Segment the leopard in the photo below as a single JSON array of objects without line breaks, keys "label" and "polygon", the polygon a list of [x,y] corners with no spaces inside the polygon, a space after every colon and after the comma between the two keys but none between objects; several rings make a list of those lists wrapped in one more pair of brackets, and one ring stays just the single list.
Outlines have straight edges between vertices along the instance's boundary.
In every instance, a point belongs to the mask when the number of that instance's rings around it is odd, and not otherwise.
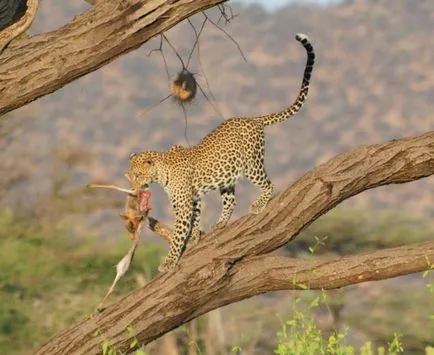
[{"label": "leopard", "polygon": [[274,187],[267,174],[264,163],[264,153],[265,149],[264,128],[287,120],[292,117],[301,109],[307,98],[315,57],[314,50],[309,37],[299,32],[294,38],[305,48],[307,57],[301,85],[297,97],[293,103],[279,112],[260,116],[244,117],[234,117],[226,120],[209,133],[196,146],[186,147],[177,144],[166,151],[145,151],[129,154],[129,166],[126,175],[133,189],[147,189],[152,182],[161,185],[167,194],[175,215],[175,221],[169,251],[159,268],[160,273],[174,269],[184,252],[187,242],[192,245],[196,244],[204,233],[200,229],[201,201],[204,194],[213,190],[218,190],[221,196],[222,208],[221,214],[213,229],[224,228],[231,217],[236,205],[235,192],[235,184],[243,176],[262,191],[249,208],[250,215],[262,213],[273,196]]}]

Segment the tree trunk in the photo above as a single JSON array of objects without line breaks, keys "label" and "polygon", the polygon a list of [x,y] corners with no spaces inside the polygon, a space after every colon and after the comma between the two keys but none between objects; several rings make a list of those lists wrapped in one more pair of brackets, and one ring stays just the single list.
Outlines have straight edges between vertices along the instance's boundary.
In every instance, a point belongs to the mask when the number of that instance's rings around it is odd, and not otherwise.
[{"label": "tree trunk", "polygon": [[391,141],[383,144],[360,147],[350,152],[341,154],[304,175],[290,187],[271,201],[264,212],[255,216],[244,216],[224,229],[206,234],[197,245],[186,251],[175,271],[159,275],[146,285],[136,290],[91,319],[83,321],[65,330],[42,347],[36,354],[100,354],[102,340],[106,338],[115,349],[129,352],[133,339],[127,330],[128,325],[134,326],[139,342],[146,344],[175,328],[213,309],[270,291],[294,289],[333,289],[366,281],[384,279],[434,268],[434,241],[339,258],[306,260],[290,258],[269,254],[291,240],[305,227],[344,200],[363,191],[383,185],[409,182],[434,174],[434,131],[415,137]]}]

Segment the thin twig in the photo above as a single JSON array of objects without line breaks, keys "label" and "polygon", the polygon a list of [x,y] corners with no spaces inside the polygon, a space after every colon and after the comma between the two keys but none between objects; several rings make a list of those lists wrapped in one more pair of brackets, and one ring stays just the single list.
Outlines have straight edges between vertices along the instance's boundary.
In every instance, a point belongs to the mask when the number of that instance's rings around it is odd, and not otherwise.
[{"label": "thin twig", "polygon": [[186,141],[189,147],[191,146],[188,137],[188,126],[187,115],[185,107],[183,103],[181,103],[181,105],[183,112],[185,121],[184,134]]},{"label": "thin twig", "polygon": [[209,98],[199,83],[197,83],[197,87],[198,86],[200,90],[203,95],[211,105],[217,113],[219,115],[224,119],[224,117],[219,110],[215,104]]},{"label": "thin twig", "polygon": [[160,43],[158,47],[159,48],[154,48],[149,51],[146,55],[148,58],[153,52],[157,51],[161,51],[162,49],[163,43],[163,39],[161,33],[160,36]]},{"label": "thin twig", "polygon": [[[234,14],[231,6],[224,4],[220,4],[216,7],[220,10],[220,15],[218,20],[217,21],[218,24],[222,18],[224,18],[227,25],[232,19],[233,19],[239,15],[235,14]],[[230,14],[228,16],[228,12],[227,14],[226,9],[229,9]]]},{"label": "thin twig", "polygon": [[[217,101],[215,98],[211,89],[210,86],[207,76],[203,67],[202,59],[201,54],[200,48],[200,44],[198,42],[197,51],[197,57],[200,69],[202,73],[205,80],[205,83],[207,87],[207,89],[210,94],[210,95],[215,102]],[[207,17],[203,12],[201,13],[205,16],[204,23],[206,23],[207,19]]]},{"label": "thin twig", "polygon": [[207,20],[221,31],[235,44],[242,57],[245,62],[247,62],[247,60],[240,46],[236,40],[225,30],[212,20],[204,13],[207,18]]},{"label": "thin twig", "polygon": [[202,14],[204,17],[200,31],[197,33],[196,27],[192,26],[196,36],[197,40],[197,58],[201,72],[205,81],[206,87],[214,104],[208,98],[200,84],[197,81],[197,84],[205,98],[206,98],[218,115],[224,120],[224,116],[222,115],[220,111],[217,107],[217,101],[212,91],[206,74],[202,63],[200,47],[199,38],[206,23],[208,19],[205,13],[203,11]]},{"label": "thin twig", "polygon": [[[199,32],[198,32],[196,28],[193,24],[190,19],[187,19],[195,34],[195,41],[188,57],[187,63],[186,66],[188,69],[192,55],[196,46],[199,48],[199,38],[203,30],[207,20],[206,17],[203,21],[200,29]],[[198,52],[199,54],[199,50],[198,48]]]},{"label": "thin twig", "polygon": [[157,103],[148,108],[144,109],[140,114],[142,116],[146,115],[148,113],[154,108],[164,102],[171,97],[172,97],[172,94],[169,94],[169,95],[162,99]]},{"label": "thin twig", "polygon": [[163,60],[166,74],[169,81],[170,81],[170,74],[166,58],[163,49],[160,53]]},{"label": "thin twig", "polygon": [[167,37],[163,34],[162,35],[163,37],[166,42],[171,48],[179,60],[182,66],[182,69],[186,69],[185,65],[181,57],[174,46],[171,44]]},{"label": "thin twig", "polygon": [[[170,81],[170,75],[168,65],[164,54],[163,47],[163,36],[164,35],[160,34],[160,43],[158,47],[158,48],[151,49],[146,56],[149,57],[152,53],[156,51],[160,52],[160,54],[163,60],[166,73],[169,81]],[[167,96],[166,98],[159,102],[160,103],[161,103],[167,99]]]}]

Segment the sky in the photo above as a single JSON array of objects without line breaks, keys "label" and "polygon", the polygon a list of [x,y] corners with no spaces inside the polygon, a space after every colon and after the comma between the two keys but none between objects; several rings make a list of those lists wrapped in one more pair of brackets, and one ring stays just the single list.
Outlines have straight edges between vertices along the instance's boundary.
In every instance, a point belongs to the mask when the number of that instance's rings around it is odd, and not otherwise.
[{"label": "sky", "polygon": [[[273,10],[277,9],[289,3],[294,0],[236,0],[239,2],[249,4],[255,3],[259,3],[261,4],[268,9]],[[314,3],[326,4],[328,3],[337,2],[337,0],[297,0],[297,2],[301,3],[305,2]]]}]

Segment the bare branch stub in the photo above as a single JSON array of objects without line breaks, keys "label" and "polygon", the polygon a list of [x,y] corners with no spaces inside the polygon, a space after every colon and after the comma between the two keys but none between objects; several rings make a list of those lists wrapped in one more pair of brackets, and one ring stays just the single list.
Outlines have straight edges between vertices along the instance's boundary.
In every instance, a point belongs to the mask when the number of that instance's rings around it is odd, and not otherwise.
[{"label": "bare branch stub", "polygon": [[350,152],[341,154],[304,175],[268,204],[267,210],[258,215],[243,217],[226,228],[205,235],[198,244],[186,252],[179,262],[177,270],[157,276],[149,283],[106,309],[102,314],[69,328],[45,344],[36,354],[81,353],[96,354],[100,352],[102,339],[93,336],[96,330],[103,329],[103,336],[118,350],[127,351],[134,337],[125,330],[131,324],[137,332],[137,341],[146,344],[167,332],[213,309],[259,294],[276,290],[300,288],[301,283],[315,289],[335,288],[370,280],[378,280],[430,269],[427,259],[434,260],[434,241],[350,256],[333,260],[304,260],[283,258],[268,254],[294,238],[301,230],[342,201],[366,190],[385,185],[414,181],[434,174],[434,131],[419,136],[358,148]]}]

